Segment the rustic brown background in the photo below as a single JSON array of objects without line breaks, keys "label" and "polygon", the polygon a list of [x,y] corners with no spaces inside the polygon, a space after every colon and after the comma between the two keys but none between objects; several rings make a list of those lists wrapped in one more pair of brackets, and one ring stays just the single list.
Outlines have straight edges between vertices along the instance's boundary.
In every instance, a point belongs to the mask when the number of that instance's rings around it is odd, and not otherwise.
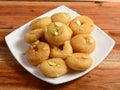
[{"label": "rustic brown background", "polygon": [[53,1],[60,2],[64,1],[63,2],[71,1],[78,2],[85,1],[83,2],[92,1],[96,1],[100,2],[104,1],[107,2],[105,1],[110,2],[120,2],[120,0],[0,0],[1,1],[43,1],[52,2]]},{"label": "rustic brown background", "polygon": [[[120,37],[120,3],[106,2],[55,2],[57,3],[51,2],[40,2],[22,1],[20,2],[16,1],[10,2],[12,1],[0,1],[0,90],[119,90],[120,88]],[[81,14],[86,15],[92,18],[96,25],[97,25],[101,28],[116,41],[116,45],[115,46],[109,55],[105,58],[103,62],[93,70],[87,74],[82,77],[67,83],[59,85],[52,85],[42,81],[32,75],[25,70],[15,59],[10,52],[5,42],[5,36],[13,31],[17,28],[36,17],[43,14],[44,13],[63,4],[76,11]]]}]

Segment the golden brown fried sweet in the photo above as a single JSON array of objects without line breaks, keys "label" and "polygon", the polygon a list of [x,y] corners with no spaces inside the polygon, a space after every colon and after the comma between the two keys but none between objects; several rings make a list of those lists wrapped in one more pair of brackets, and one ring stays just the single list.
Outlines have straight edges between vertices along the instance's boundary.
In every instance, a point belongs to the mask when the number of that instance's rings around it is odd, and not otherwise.
[{"label": "golden brown fried sweet", "polygon": [[62,12],[58,13],[56,13],[51,16],[52,21],[55,22],[61,22],[65,24],[67,24],[71,21],[71,17],[68,13]]},{"label": "golden brown fried sweet", "polygon": [[75,18],[71,21],[70,25],[69,25],[72,30],[74,35],[81,34],[89,34],[93,31],[94,27],[94,23],[93,22],[89,17],[85,16],[79,16]]},{"label": "golden brown fried sweet", "polygon": [[26,52],[26,57],[28,61],[31,65],[38,65],[39,70],[45,75],[45,76],[54,78],[57,77],[61,76],[67,73],[68,72],[68,68],[75,71],[84,71],[89,68],[92,64],[92,59],[89,54],[94,50],[96,43],[95,41],[90,35],[94,28],[94,23],[89,17],[85,16],[79,16],[75,18],[71,21],[71,17],[68,13],[64,12],[54,13],[51,17],[45,17],[33,20],[30,24],[30,27],[31,31],[26,33],[24,37],[24,41],[30,44]]},{"label": "golden brown fried sweet", "polygon": [[64,46],[63,44],[63,49],[62,51],[59,47],[55,46],[51,48],[50,57],[53,57],[56,58],[54,57],[59,58],[63,58],[64,59],[72,54],[73,52],[72,45],[71,47],[70,41],[65,41]]},{"label": "golden brown fried sweet", "polygon": [[58,77],[67,73],[68,70],[66,65],[64,61],[65,60],[63,60],[60,58],[51,58],[53,59],[49,59],[47,60],[42,62],[39,66],[40,71],[45,75],[48,77]]},{"label": "golden brown fried sweet", "polygon": [[33,30],[29,32],[25,33],[24,37],[24,41],[31,44],[32,43],[33,43],[39,39],[44,35],[44,33],[43,29],[36,29],[34,30]]},{"label": "golden brown fried sweet", "polygon": [[60,22],[56,22],[49,24],[45,29],[45,37],[47,41],[51,44],[59,46],[60,45],[64,44],[65,41],[70,39],[72,35],[72,31],[69,27],[64,24]]},{"label": "golden brown fried sweet", "polygon": [[91,53],[94,49],[96,44],[94,39],[89,35],[82,35],[81,34],[74,36],[71,40],[71,44],[74,50],[74,51],[82,53]]},{"label": "golden brown fried sweet", "polygon": [[42,28],[50,24],[52,21],[50,17],[44,17],[42,18],[36,19],[31,22],[30,26],[31,30]]},{"label": "golden brown fried sweet", "polygon": [[88,54],[82,53],[75,53],[71,55],[72,56],[67,57],[66,62],[67,65],[72,69],[76,71],[83,71],[89,68],[92,64],[92,59]]},{"label": "golden brown fried sweet", "polygon": [[26,54],[27,60],[28,60],[30,64],[34,65],[38,65],[39,64],[43,61],[49,58],[50,50],[50,48],[48,44],[44,42],[37,42],[39,41],[35,42],[34,44],[30,45],[27,51],[26,50]]}]

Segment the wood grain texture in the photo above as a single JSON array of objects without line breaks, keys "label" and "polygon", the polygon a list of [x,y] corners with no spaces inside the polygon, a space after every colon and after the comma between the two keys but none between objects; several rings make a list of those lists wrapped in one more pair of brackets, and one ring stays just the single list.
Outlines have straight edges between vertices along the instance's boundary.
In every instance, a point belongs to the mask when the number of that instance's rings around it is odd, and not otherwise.
[{"label": "wood grain texture", "polygon": [[[66,2],[71,1],[75,2],[80,1],[93,1],[91,0],[35,0],[34,1],[45,2]],[[19,1],[33,1],[33,0],[16,0]],[[15,0],[0,0],[3,1],[17,1]],[[101,1],[102,1],[103,0],[101,0]]]},{"label": "wood grain texture", "polygon": [[[118,17],[120,14],[120,10],[119,12],[120,6],[119,8],[119,3],[113,3],[111,6],[111,3],[94,3],[90,2],[86,3],[82,2],[78,3],[79,2],[73,2],[75,3],[75,7],[71,2],[64,3],[60,2],[56,4],[53,2],[45,2],[47,3],[41,2],[36,2],[32,3],[28,2],[20,3],[14,2],[14,6],[13,7],[13,2],[9,2],[4,5],[3,2],[0,2],[0,27],[3,28],[17,28],[30,20],[31,20],[36,17],[56,7],[64,4],[65,5],[71,8],[81,14],[86,15],[87,15],[93,19],[97,25],[98,25],[103,29],[119,29],[120,27],[120,17]],[[104,18],[104,20],[102,19],[100,18]],[[49,4],[49,8],[48,6]],[[88,9],[89,7],[89,11]],[[106,24],[103,24],[104,23]]]},{"label": "wood grain texture", "polygon": [[[51,2],[28,2],[22,1],[24,2],[20,2],[14,1],[16,2],[4,1],[5,2],[0,1],[0,90],[119,90],[120,88],[120,39],[120,3],[110,3],[104,2],[100,3],[88,2],[55,2],[57,3]],[[13,31],[17,28],[36,17],[43,14],[44,13],[63,4],[83,15],[86,15],[90,17],[94,20],[95,24],[102,28],[102,29],[116,41],[116,45],[110,53],[100,65],[90,72],[82,77],[67,83],[59,85],[53,85],[46,83],[41,80],[38,79],[29,73],[21,66],[19,64],[12,55],[9,50],[5,42],[5,36]]]}]

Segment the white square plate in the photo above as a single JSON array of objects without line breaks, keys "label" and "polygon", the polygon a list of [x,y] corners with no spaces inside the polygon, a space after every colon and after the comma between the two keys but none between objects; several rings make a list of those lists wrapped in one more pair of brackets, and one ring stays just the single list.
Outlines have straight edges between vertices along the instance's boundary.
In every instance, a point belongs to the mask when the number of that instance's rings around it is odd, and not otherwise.
[{"label": "white square plate", "polygon": [[[59,84],[67,82],[75,79],[80,77],[84,75],[93,69],[103,61],[104,59],[109,53],[112,49],[115,44],[115,41],[111,38],[104,32],[99,28],[100,27],[95,26],[94,30],[91,35],[93,36],[93,37],[96,41],[96,47],[94,51],[91,55],[91,56],[93,60],[93,64],[90,68],[83,72],[77,72],[73,74],[67,74],[57,78],[50,78],[46,77],[42,74],[40,72],[37,67],[30,65],[27,61],[25,55],[21,54],[27,49],[28,45],[29,44],[26,44],[23,40],[23,38],[24,34],[30,30],[29,27],[29,25],[31,21],[27,23],[14,31],[5,37],[6,42],[11,52],[18,62],[29,72],[38,78],[49,83],[54,84]],[[36,18],[46,17],[44,16],[50,16],[54,14],[54,13],[61,12],[65,12],[69,13],[72,17],[72,18],[76,18],[75,17],[80,15],[74,11],[63,5],[64,6],[61,6],[46,13]]]}]

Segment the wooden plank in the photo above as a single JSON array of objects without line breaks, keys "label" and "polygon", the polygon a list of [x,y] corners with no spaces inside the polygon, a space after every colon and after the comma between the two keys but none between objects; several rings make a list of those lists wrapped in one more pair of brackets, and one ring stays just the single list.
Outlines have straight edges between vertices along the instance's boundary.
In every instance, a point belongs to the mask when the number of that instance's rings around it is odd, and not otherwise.
[{"label": "wooden plank", "polygon": [[[47,1],[46,3],[42,2],[41,3],[35,2],[32,3],[28,2],[20,3],[14,2],[15,5],[13,7],[13,2],[0,2],[0,9],[1,7],[0,16],[0,28],[7,28],[5,29],[12,28],[17,28],[25,23],[38,16],[43,14],[52,9],[56,7],[64,4],[64,2],[55,3],[53,2],[48,3]],[[65,4],[67,6],[74,10],[83,15],[86,15],[92,18],[95,23],[96,24],[102,28],[105,29],[119,29],[120,27],[120,16],[120,10],[119,12],[120,6],[119,8],[120,3],[111,3],[113,4],[105,3],[94,3],[90,2],[86,3],[83,2],[79,3],[75,3],[76,6],[72,5],[73,4],[69,2]],[[7,7],[5,6],[6,4],[7,6]],[[49,7],[46,6],[50,5],[49,6]],[[45,8],[42,8],[43,7]]]},{"label": "wooden plank", "polygon": [[[105,62],[105,68],[103,64],[103,67],[99,67],[99,66],[90,72],[86,75],[78,79],[62,85],[63,86],[57,85],[59,86],[53,86],[42,81],[33,76],[22,68],[18,63],[14,61],[10,62],[9,62],[4,61],[0,62],[0,86],[1,84],[3,88],[5,88],[4,86],[10,85],[10,87],[17,88],[22,87],[24,89],[28,87],[30,90],[30,88],[34,88],[39,89],[39,85],[41,88],[40,90],[44,89],[48,89],[44,86],[46,86],[50,88],[50,90],[56,90],[56,88],[60,90],[64,90],[77,89],[81,87],[81,89],[84,89],[86,86],[86,90],[90,89],[88,88],[94,89],[98,89],[99,86],[99,89],[105,88],[103,89],[113,90],[115,88],[117,90],[117,88],[119,88],[118,84],[120,84],[120,77],[118,75],[120,72],[120,67],[111,67],[113,68],[106,67],[107,64],[108,64],[109,67],[109,65],[110,63],[108,63]],[[107,84],[105,83],[109,83],[109,85]],[[112,64],[116,64],[114,63],[112,63]],[[61,88],[61,89],[58,88],[62,87]],[[114,81],[116,82],[113,82]]]},{"label": "wooden plank", "polygon": [[[119,90],[120,88],[120,76],[119,78],[120,70],[120,20],[120,3],[114,3],[102,2],[98,3],[88,2],[87,3],[81,2],[53,2],[38,2],[20,1],[22,2],[14,1],[15,2],[6,1],[4,2],[0,1],[0,90],[28,90],[79,90],[107,90]],[[46,12],[63,4],[83,15],[86,15],[92,18],[95,23],[96,24],[100,27],[109,35],[113,38],[116,42],[115,46],[108,56],[104,59],[102,63],[93,70],[87,74],[82,77],[67,83],[60,85],[53,85],[46,83],[41,80],[40,80],[29,73],[18,63],[10,52],[5,42],[5,36],[7,35],[25,23],[34,18]]]},{"label": "wooden plank", "polygon": [[[5,15],[29,15],[27,14],[32,15],[36,15],[37,13],[40,14],[38,13],[43,13],[47,11],[57,7],[61,5],[65,5],[76,11],[79,11],[90,14],[101,14],[101,12],[104,12],[103,14],[106,13],[110,15],[112,14],[112,15],[115,14],[113,15],[118,14],[120,14],[119,7],[120,9],[119,5],[120,3],[98,3],[86,2],[88,3],[80,2],[81,3],[76,2],[76,3],[74,2],[76,6],[73,5],[72,2],[66,2],[68,3],[60,2],[55,3],[53,2],[32,2],[34,3],[26,2],[21,3],[13,2],[0,2],[0,7],[1,9],[0,16],[7,14]],[[115,12],[113,13],[109,10],[113,10]],[[15,4],[13,7],[13,3]],[[105,12],[106,10],[109,12]],[[6,4],[7,6],[7,7],[5,6]],[[50,5],[49,6],[49,7],[46,6]],[[105,14],[104,16],[106,16]],[[43,7],[45,8],[42,8]]]},{"label": "wooden plank", "polygon": [[[67,2],[65,1],[69,2],[67,1],[72,2],[74,1],[75,2],[86,2],[91,1],[95,2],[93,1],[98,2],[102,2],[106,1],[113,2],[120,2],[120,0],[60,0],[60,2],[62,1],[63,2]],[[52,1],[58,2],[59,0],[33,0],[35,1],[44,2],[42,1],[47,2],[54,2]],[[34,1],[32,0],[18,0],[21,1]],[[6,1],[17,1],[15,0],[3,0]]]}]

